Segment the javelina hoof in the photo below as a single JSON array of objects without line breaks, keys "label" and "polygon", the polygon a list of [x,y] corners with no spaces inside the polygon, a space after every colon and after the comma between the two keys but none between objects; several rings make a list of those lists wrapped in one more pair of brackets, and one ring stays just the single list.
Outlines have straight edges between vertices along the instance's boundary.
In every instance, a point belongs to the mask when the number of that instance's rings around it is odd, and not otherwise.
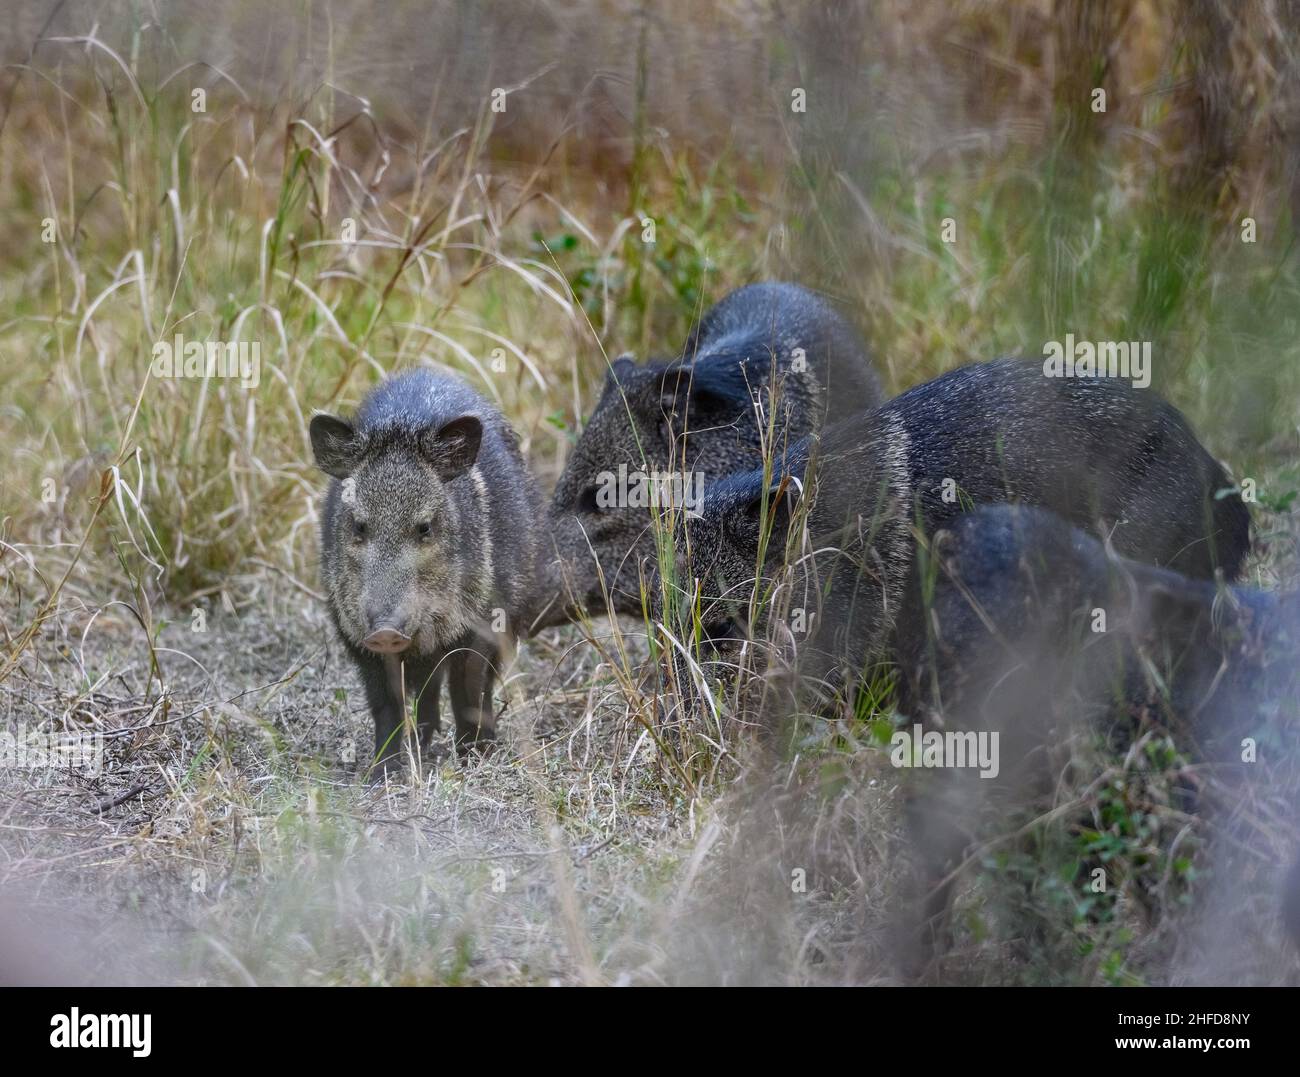
[{"label": "javelina hoof", "polygon": [[406,758],[402,755],[391,755],[383,759],[374,761],[363,776],[369,785],[380,785],[389,779],[397,780],[402,777],[406,769]]},{"label": "javelina hoof", "polygon": [[[409,770],[409,758],[404,752],[390,755],[371,764],[365,774],[366,780],[372,784],[382,784],[386,779],[401,780]],[[450,752],[443,745],[423,745],[420,749],[420,760],[423,768],[437,768],[448,758]]]},{"label": "javelina hoof", "polygon": [[478,729],[462,733],[458,733],[456,739],[456,748],[459,759],[463,762],[469,762],[474,755],[484,757],[491,755],[495,749],[496,739],[495,730]]},{"label": "javelina hoof", "polygon": [[446,761],[450,754],[449,749],[442,743],[426,743],[421,745],[420,756],[423,763],[430,765],[439,765]]}]

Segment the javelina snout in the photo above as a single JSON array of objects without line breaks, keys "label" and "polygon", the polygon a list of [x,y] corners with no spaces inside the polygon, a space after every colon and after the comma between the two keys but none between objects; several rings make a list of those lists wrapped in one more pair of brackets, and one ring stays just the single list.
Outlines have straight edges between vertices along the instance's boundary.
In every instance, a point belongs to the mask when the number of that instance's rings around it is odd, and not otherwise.
[{"label": "javelina snout", "polygon": [[399,654],[406,650],[412,643],[412,638],[398,629],[390,627],[380,627],[370,633],[361,643],[364,648],[377,654]]},{"label": "javelina snout", "polygon": [[322,560],[332,616],[362,678],[376,726],[376,762],[399,759],[404,704],[416,701],[422,748],[440,728],[439,697],[444,678],[448,680],[460,749],[494,739],[493,686],[502,654],[510,650],[523,622],[535,572],[537,543],[532,521],[538,499],[509,426],[482,398],[456,380],[416,370],[385,382],[367,398],[353,423],[327,414],[314,417],[309,428],[317,464],[332,478],[322,517]]},{"label": "javelina snout", "polygon": [[548,559],[550,589],[563,597],[545,611],[534,628],[560,622],[586,605],[595,615],[606,611],[606,597],[615,611],[639,617],[642,613],[642,582],[655,568],[657,531],[651,511],[631,497],[607,495],[615,475],[634,479],[668,471],[700,483],[761,465],[766,448],[784,446],[820,428],[824,420],[841,418],[878,405],[884,399],[865,344],[844,317],[819,295],[792,284],[771,282],[748,285],[726,296],[701,319],[676,359],[638,364],[625,355],[611,364],[600,398],[556,485],[548,526],[554,555]]}]

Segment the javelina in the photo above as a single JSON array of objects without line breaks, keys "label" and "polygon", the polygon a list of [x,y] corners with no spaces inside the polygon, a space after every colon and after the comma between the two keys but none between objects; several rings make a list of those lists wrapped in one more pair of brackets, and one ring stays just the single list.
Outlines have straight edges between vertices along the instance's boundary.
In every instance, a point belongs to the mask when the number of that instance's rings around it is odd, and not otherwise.
[{"label": "javelina", "polygon": [[[648,505],[615,492],[613,479],[622,472],[632,480],[660,472],[717,477],[761,463],[765,441],[782,448],[830,421],[876,406],[883,398],[864,343],[847,321],[821,297],[797,285],[761,282],[730,293],[704,316],[677,359],[638,365],[626,356],[613,362],[600,399],[556,485],[550,519],[555,555],[547,571],[548,591],[557,597],[535,623],[536,629],[568,619],[585,605],[605,613],[604,587],[616,611],[641,616],[640,578],[643,562],[655,560],[653,513]],[[690,500],[689,489],[676,500]]]},{"label": "javelina", "polygon": [[495,739],[492,690],[503,648],[511,646],[521,627],[536,570],[538,542],[533,519],[539,499],[510,426],[486,401],[458,380],[417,369],[386,380],[366,397],[353,422],[322,413],[312,417],[310,434],[317,467],[332,477],[322,515],[322,561],[332,617],[363,681],[376,728],[376,762],[386,764],[398,756],[405,694],[416,697],[421,748],[440,729],[439,698],[443,675],[447,674],[459,750]]},{"label": "javelina", "polygon": [[[995,780],[983,780],[971,768],[937,768],[908,796],[908,846],[915,865],[914,891],[902,905],[904,918],[917,918],[899,937],[910,947],[904,962],[915,969],[943,945],[954,874],[994,800],[998,819],[1024,812],[1037,797],[1049,802],[1064,761],[1048,759],[1079,736],[1106,743],[1119,760],[1142,733],[1161,729],[1191,759],[1211,763],[1220,803],[1237,798],[1260,802],[1281,796],[1295,811],[1297,744],[1294,710],[1300,649],[1300,607],[1295,596],[1278,596],[1243,587],[1225,587],[1118,556],[1052,513],[1026,506],[999,506],[959,516],[933,539],[934,578],[924,608],[901,616],[896,657],[904,672],[901,712],[929,728],[960,737],[997,735],[998,769]],[[1269,748],[1243,763],[1242,743],[1248,736]],[[1194,787],[1187,787],[1175,803],[1184,812],[1198,809]],[[1259,835],[1232,834],[1232,846],[1259,845]],[[1034,814],[1054,805],[1034,804]]]},{"label": "javelina", "polygon": [[[793,563],[788,584],[769,606],[778,614],[793,610],[801,676],[822,681],[839,666],[855,674],[885,655],[897,616],[925,583],[913,529],[928,536],[972,506],[1017,501],[1049,508],[1071,522],[1108,536],[1117,552],[1202,579],[1220,568],[1228,579],[1236,579],[1249,546],[1249,514],[1219,464],[1204,450],[1178,411],[1152,393],[1108,378],[1046,379],[1038,362],[1003,359],[962,367],[904,393],[870,414],[842,423],[793,446],[770,479],[761,467],[710,485],[700,514],[678,519],[679,580],[699,579],[703,628],[712,639],[727,639],[746,626],[761,542],[766,543],[762,574],[767,585],[781,573],[792,519],[805,524],[793,537],[808,540]],[[816,491],[802,511],[791,512],[806,480]]]},{"label": "javelina", "polygon": [[[1152,706],[1177,717],[1181,731],[1203,757],[1235,749],[1250,708],[1230,718],[1216,711],[1278,687],[1278,673],[1292,674],[1290,663],[1266,676],[1261,667],[1292,645],[1287,639],[1300,628],[1296,599],[1239,586],[1230,587],[1122,557],[1052,512],[1024,505],[988,507],[954,518],[934,538],[935,581],[930,595],[900,617],[895,651],[904,670],[903,708],[944,713],[960,708],[968,717],[989,707],[1004,712],[1009,704],[993,681],[1005,683],[1012,668],[1027,668],[1041,686],[1051,679],[1037,661],[1024,662],[1023,648],[1067,663],[1071,679],[1084,665],[1105,675],[1084,677],[1088,694],[1103,685],[1119,688],[1098,706],[1120,699]],[[1154,668],[1171,672],[1154,686],[1149,677]],[[1160,688],[1161,698],[1144,699],[1152,688]]]}]

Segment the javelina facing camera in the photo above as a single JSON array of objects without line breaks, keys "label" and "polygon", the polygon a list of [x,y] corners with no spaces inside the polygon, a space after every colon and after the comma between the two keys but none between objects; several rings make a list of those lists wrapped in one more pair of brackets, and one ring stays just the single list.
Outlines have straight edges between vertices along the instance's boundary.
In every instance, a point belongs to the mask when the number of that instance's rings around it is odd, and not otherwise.
[{"label": "javelina facing camera", "polygon": [[459,381],[422,369],[387,379],[365,399],[353,422],[322,413],[312,417],[310,434],[317,467],[332,477],[322,514],[322,562],[331,615],[363,681],[376,729],[376,762],[386,768],[400,757],[404,700],[416,698],[421,750],[440,728],[439,695],[446,674],[460,752],[496,737],[492,690],[503,651],[511,647],[523,623],[535,572],[537,541],[533,522],[538,498],[511,427],[485,400]]},{"label": "javelina facing camera", "polygon": [[653,514],[646,504],[612,493],[613,477],[669,473],[717,477],[761,464],[765,439],[781,449],[829,422],[877,406],[883,398],[865,343],[849,323],[825,299],[801,287],[784,283],[757,283],[732,292],[712,308],[691,333],[679,359],[638,365],[626,356],[614,361],[601,397],[557,483],[551,509],[554,558],[548,557],[548,590],[556,597],[534,628],[561,622],[585,605],[598,614],[604,612],[606,587],[616,611],[640,617],[642,563],[653,564],[656,556]]}]

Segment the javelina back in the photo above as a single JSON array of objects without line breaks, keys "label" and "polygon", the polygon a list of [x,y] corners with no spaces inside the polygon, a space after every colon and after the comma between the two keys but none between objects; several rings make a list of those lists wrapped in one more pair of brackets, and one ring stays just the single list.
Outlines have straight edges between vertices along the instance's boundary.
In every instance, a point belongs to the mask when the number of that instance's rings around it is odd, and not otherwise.
[{"label": "javelina back", "polygon": [[[1048,758],[1079,735],[1103,741],[1121,759],[1139,735],[1158,726],[1192,760],[1211,763],[1219,801],[1272,800],[1280,796],[1293,813],[1297,802],[1297,666],[1300,655],[1300,601],[1243,587],[1226,587],[1118,556],[1052,513],[1025,506],[999,506],[959,516],[933,539],[934,585],[925,605],[900,617],[897,657],[904,674],[900,711],[928,728],[997,737],[998,772],[987,781],[968,768],[935,769],[909,791],[907,844],[914,863],[914,891],[903,904],[907,965],[923,965],[943,943],[954,872],[979,833],[980,819],[1045,810],[1063,764]],[[1181,811],[1200,810],[1194,786],[1186,787],[1176,803]],[[1242,760],[1243,737],[1262,744],[1260,759]],[[1259,845],[1260,834],[1231,834],[1233,846]],[[1254,813],[1228,809],[1224,814],[1246,828]]]},{"label": "javelina back", "polygon": [[[1278,674],[1293,675],[1291,662],[1265,676],[1261,665],[1300,645],[1300,608],[1295,599],[1244,587],[1228,587],[1121,556],[1055,514],[1029,505],[988,507],[956,517],[936,537],[930,552],[935,561],[933,593],[899,618],[896,652],[904,672],[902,706],[909,711],[945,713],[959,708],[970,721],[975,712],[1019,706],[1014,689],[1004,698],[999,687],[1013,667],[1025,669],[1041,687],[1052,679],[1029,653],[1066,664],[1071,680],[1085,666],[1094,672],[1082,678],[1086,692],[1098,694],[1092,705],[1105,706],[1120,698],[1176,715],[1180,731],[1203,758],[1234,750],[1251,720],[1245,700],[1280,689]],[[1172,671],[1153,686],[1150,669]],[[1241,713],[1229,717],[1219,710],[1240,704]],[[1102,698],[1101,687],[1118,689]],[[1154,687],[1161,698],[1146,698]]]},{"label": "javelina back", "polygon": [[[1179,412],[1152,393],[1106,378],[1046,379],[1038,362],[1004,359],[959,368],[910,390],[876,410],[795,445],[769,484],[762,467],[711,485],[699,516],[683,515],[678,539],[679,579],[701,581],[704,630],[712,637],[726,639],[747,621],[760,544],[766,542],[763,575],[770,584],[784,562],[792,518],[806,525],[793,538],[805,540],[774,610],[799,610],[799,673],[821,681],[839,667],[858,673],[885,654],[899,612],[923,584],[913,529],[930,535],[970,507],[1011,501],[1042,506],[1109,539],[1122,555],[1205,579],[1219,567],[1228,579],[1236,579],[1249,546],[1249,514],[1221,467],[1202,447]],[[802,514],[790,512],[805,480],[816,490]]]},{"label": "javelina back", "polygon": [[495,739],[492,690],[501,656],[519,633],[534,580],[538,544],[534,520],[539,499],[510,426],[487,402],[460,381],[425,370],[415,370],[388,379],[369,394],[352,422],[322,413],[311,419],[310,434],[317,466],[332,477],[322,515],[322,562],[332,618],[362,678],[376,727],[376,763],[398,759],[404,698],[416,697],[421,748],[440,727],[439,698],[443,675],[447,675],[459,749]]},{"label": "javelina back", "polygon": [[612,493],[614,476],[666,473],[719,476],[760,464],[765,440],[783,448],[830,421],[876,406],[883,397],[864,342],[846,320],[821,297],[797,285],[761,282],[730,293],[704,316],[677,359],[638,365],[626,356],[613,362],[600,399],[556,484],[550,522],[555,556],[547,572],[547,590],[557,598],[536,622],[536,629],[565,620],[585,605],[598,614],[606,610],[603,588],[608,588],[615,611],[641,616],[641,567],[656,560],[652,509]]}]

